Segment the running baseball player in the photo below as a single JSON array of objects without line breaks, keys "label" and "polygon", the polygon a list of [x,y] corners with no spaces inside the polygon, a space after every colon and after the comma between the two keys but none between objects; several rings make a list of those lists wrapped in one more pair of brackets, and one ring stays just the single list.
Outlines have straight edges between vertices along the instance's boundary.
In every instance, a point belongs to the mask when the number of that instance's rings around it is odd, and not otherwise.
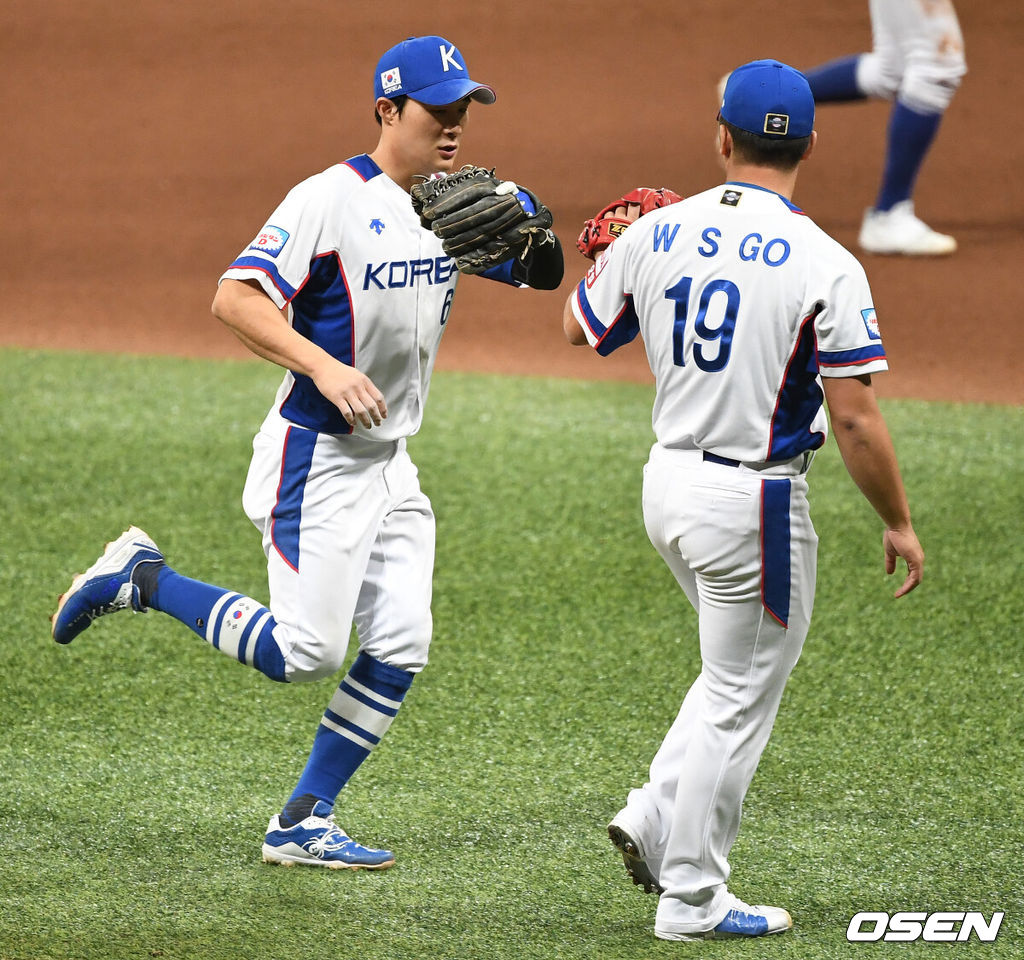
[{"label": "running baseball player", "polygon": [[904,596],[920,583],[923,560],[888,431],[875,401],[871,378],[888,368],[868,284],[859,262],[791,203],[799,166],[815,146],[813,96],[803,75],[778,61],[764,60],[741,65],[729,77],[719,118],[717,148],[726,172],[725,184],[672,204],[636,190],[606,210],[607,227],[589,220],[579,240],[581,251],[598,259],[566,300],[562,323],[569,342],[607,354],[641,334],[657,385],[652,417],[656,440],[644,471],[643,510],[648,535],[698,614],[701,668],[651,765],[648,783],[631,791],[608,831],[635,882],[659,894],[654,933],[667,941],[783,933],[793,923],[781,907],[748,905],[730,892],[728,856],[740,825],[741,805],[771,731],[783,691],[808,633],[815,587],[817,537],[809,517],[806,474],[814,453],[827,439],[826,401],[845,466],[884,523],[884,559],[890,574],[904,557],[908,572],[896,595]]},{"label": "running baseball player", "polygon": [[[296,185],[221,277],[212,312],[255,353],[286,368],[277,396],[256,437],[243,495],[243,508],[263,536],[271,604],[184,577],[171,568],[149,535],[132,526],[61,597],[53,622],[54,640],[67,644],[99,617],[122,609],[159,610],[182,622],[220,652],[280,682],[312,681],[334,675],[344,663],[353,621],[358,635],[358,653],[323,713],[307,763],[289,799],[269,823],[262,849],[264,862],[381,870],[395,862],[391,851],[367,847],[350,838],[332,819],[336,796],[389,729],[414,678],[428,661],[435,519],[406,449],[406,439],[419,429],[435,360],[461,268],[516,286],[553,289],[562,281],[562,253],[547,210],[532,193],[508,181],[472,179],[476,234],[487,249],[451,256],[441,219],[463,219],[457,211],[426,226],[411,201],[410,189],[428,182],[448,201],[461,193],[467,177],[452,173],[471,102],[494,103],[494,89],[471,79],[461,51],[441,36],[410,38],[385,52],[375,72],[375,116],[381,128],[376,150],[346,160]],[[500,224],[492,230],[490,209],[500,210]]]},{"label": "running baseball player", "polygon": [[913,194],[917,176],[930,149],[944,115],[966,71],[963,37],[952,0],[869,0],[874,45],[871,52],[841,58],[809,70],[806,75],[817,103],[854,101],[870,98],[892,100],[887,135],[884,171],[874,207],[866,211],[859,236],[860,247],[869,253],[929,256],[952,254],[958,246],[954,237],[937,232],[918,218],[914,211]]}]

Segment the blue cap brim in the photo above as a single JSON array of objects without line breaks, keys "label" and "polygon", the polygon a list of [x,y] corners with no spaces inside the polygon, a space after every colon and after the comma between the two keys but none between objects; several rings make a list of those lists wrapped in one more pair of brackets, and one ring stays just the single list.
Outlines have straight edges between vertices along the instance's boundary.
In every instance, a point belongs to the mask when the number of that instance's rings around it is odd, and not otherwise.
[{"label": "blue cap brim", "polygon": [[463,78],[454,78],[413,91],[408,92],[409,97],[421,103],[434,106],[441,106],[457,102],[468,96],[478,102],[485,104],[493,104],[496,99],[496,92],[488,85],[476,83],[471,80]]}]

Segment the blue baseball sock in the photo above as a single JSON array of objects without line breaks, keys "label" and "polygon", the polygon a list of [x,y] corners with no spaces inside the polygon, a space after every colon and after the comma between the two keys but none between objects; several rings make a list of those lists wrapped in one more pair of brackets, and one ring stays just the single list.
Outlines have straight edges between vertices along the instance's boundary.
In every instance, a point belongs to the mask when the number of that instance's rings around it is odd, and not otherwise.
[{"label": "blue baseball sock", "polygon": [[332,806],[341,790],[380,740],[391,724],[414,678],[414,674],[386,664],[361,652],[336,691],[319,725],[307,764],[281,816],[281,826],[286,829],[308,816],[316,800],[323,800]]},{"label": "blue baseball sock", "polygon": [[841,102],[865,99],[866,95],[857,85],[856,74],[860,53],[831,61],[804,72],[816,102]]},{"label": "blue baseball sock", "polygon": [[258,669],[272,680],[285,681],[285,662],[273,633],[276,622],[269,610],[254,600],[243,595],[182,576],[164,564],[156,571],[155,584],[147,593],[145,604],[169,615],[183,623],[221,652]]},{"label": "blue baseball sock", "polygon": [[911,197],[916,179],[924,159],[934,139],[942,119],[943,113],[919,113],[897,100],[891,110],[888,129],[886,158],[882,181],[875,206],[879,210],[888,210],[896,204]]}]

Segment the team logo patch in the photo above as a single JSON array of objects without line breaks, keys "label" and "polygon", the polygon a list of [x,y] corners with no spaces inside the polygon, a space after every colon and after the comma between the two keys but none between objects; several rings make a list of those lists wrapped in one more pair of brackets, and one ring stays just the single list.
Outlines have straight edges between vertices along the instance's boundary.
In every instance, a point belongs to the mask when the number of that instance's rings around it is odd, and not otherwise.
[{"label": "team logo patch", "polygon": [[732,206],[737,206],[742,195],[743,192],[729,189],[724,192],[720,200],[720,204]]},{"label": "team logo patch", "polygon": [[869,337],[874,340],[880,340],[881,337],[875,309],[873,307],[861,310],[861,314]]},{"label": "team logo patch", "polygon": [[782,114],[769,113],[765,115],[764,130],[765,134],[770,134],[784,136],[788,134],[789,116]]},{"label": "team logo patch", "polygon": [[381,73],[380,77],[384,95],[391,93],[402,88],[402,81],[399,68],[395,67]]},{"label": "team logo patch", "polygon": [[256,237],[249,248],[266,254],[275,258],[281,252],[290,235],[286,230],[268,224]]}]

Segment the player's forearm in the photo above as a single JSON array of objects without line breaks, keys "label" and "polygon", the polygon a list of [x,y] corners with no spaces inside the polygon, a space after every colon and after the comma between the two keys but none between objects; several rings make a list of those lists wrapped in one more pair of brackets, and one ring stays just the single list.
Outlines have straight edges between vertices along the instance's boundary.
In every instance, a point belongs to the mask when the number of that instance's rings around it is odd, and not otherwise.
[{"label": "player's forearm", "polygon": [[586,335],[576,317],[573,308],[573,301],[575,297],[575,288],[569,295],[564,303],[562,322],[565,335],[570,344],[578,346],[587,345]]},{"label": "player's forearm", "polygon": [[239,281],[224,280],[219,288],[212,307],[213,314],[230,329],[246,347],[258,356],[300,374],[314,376],[317,368],[330,360],[324,351],[292,329],[274,303],[261,291]]},{"label": "player's forearm", "polygon": [[837,416],[833,413],[833,431],[847,470],[855,483],[886,525],[892,529],[902,529],[910,524],[910,510],[892,441],[881,413],[876,411]]}]

